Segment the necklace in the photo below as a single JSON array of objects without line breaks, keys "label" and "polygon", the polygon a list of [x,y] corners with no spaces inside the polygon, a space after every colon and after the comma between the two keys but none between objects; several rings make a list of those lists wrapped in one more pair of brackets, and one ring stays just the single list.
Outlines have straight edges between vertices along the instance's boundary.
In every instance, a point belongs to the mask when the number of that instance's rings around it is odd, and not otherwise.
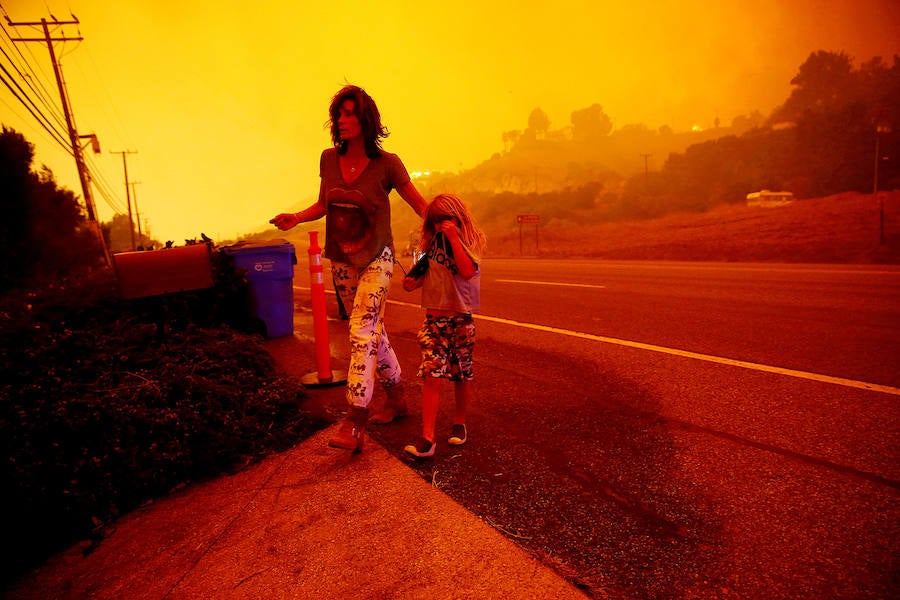
[{"label": "necklace", "polygon": [[362,170],[368,162],[367,157],[351,159],[345,156],[343,159],[344,165],[347,169],[350,174],[355,175],[361,172]]}]

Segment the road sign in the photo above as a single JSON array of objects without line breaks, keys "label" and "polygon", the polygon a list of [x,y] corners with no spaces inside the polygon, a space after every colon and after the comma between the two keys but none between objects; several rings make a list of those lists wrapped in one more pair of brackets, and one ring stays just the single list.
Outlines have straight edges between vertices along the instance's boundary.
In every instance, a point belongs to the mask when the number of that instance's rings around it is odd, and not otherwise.
[{"label": "road sign", "polygon": [[540,222],[540,215],[534,214],[521,214],[517,216],[517,223],[519,224],[520,238],[520,255],[523,254],[523,224],[533,224],[535,233],[535,250],[539,250],[538,231],[538,225]]}]

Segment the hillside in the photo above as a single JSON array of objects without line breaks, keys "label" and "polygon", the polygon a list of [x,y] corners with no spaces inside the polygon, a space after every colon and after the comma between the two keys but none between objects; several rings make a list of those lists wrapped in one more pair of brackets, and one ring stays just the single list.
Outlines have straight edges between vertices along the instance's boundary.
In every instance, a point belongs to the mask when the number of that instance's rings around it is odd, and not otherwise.
[{"label": "hillside", "polygon": [[[566,229],[540,228],[539,232],[539,255],[578,256],[614,259],[740,261],[835,263],[900,263],[900,191],[883,194],[885,210],[885,243],[880,244],[879,203],[872,195],[847,193],[818,199],[799,200],[785,206],[766,208],[739,205],[721,206],[701,214],[673,214],[654,220],[625,222]],[[492,254],[515,255],[519,253],[519,231],[492,236],[489,242]],[[525,253],[534,252],[534,232],[524,225],[522,240]]]},{"label": "hillside", "polygon": [[[488,256],[506,256],[584,257],[617,259],[756,262],[871,263],[900,264],[900,191],[883,193],[885,220],[885,243],[880,243],[879,202],[870,194],[847,193],[816,199],[798,200],[785,206],[766,208],[737,205],[720,206],[704,213],[674,214],[653,220],[617,222],[580,227],[542,223],[537,228],[537,244],[534,225],[522,225],[521,235],[514,215],[510,215],[508,228],[488,230]],[[299,259],[303,261],[309,242],[307,229],[324,230],[324,220],[283,232],[273,231],[259,235],[260,239],[287,239],[295,244]],[[415,215],[401,202],[394,207],[394,232],[398,249],[401,253],[411,232],[415,232]]]}]

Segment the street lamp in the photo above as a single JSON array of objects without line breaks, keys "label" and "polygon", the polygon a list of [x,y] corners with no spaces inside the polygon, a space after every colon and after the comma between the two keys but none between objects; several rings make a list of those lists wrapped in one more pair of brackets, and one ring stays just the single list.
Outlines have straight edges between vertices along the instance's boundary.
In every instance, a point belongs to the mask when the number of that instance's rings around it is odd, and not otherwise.
[{"label": "street lamp", "polygon": [[[100,144],[96,134],[89,134],[85,135],[79,135],[78,137],[82,139],[88,139],[90,144],[91,144],[92,150],[95,154],[99,154],[101,152],[100,148]],[[87,144],[81,147],[83,149]]]},{"label": "street lamp", "polygon": [[883,244],[885,240],[884,229],[884,199],[878,196],[878,169],[881,158],[880,155],[880,135],[883,133],[889,133],[891,130],[888,124],[881,120],[876,126],[876,138],[874,164],[874,172],[873,193],[879,200],[880,230],[880,243]]}]

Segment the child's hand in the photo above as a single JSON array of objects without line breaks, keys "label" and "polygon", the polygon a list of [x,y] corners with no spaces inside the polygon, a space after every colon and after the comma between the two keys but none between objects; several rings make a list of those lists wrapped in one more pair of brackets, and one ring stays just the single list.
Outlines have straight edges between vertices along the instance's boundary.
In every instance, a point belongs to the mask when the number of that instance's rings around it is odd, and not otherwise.
[{"label": "child's hand", "polygon": [[449,237],[458,237],[458,230],[455,221],[452,219],[441,221],[441,222],[437,224],[436,230],[442,232]]}]

